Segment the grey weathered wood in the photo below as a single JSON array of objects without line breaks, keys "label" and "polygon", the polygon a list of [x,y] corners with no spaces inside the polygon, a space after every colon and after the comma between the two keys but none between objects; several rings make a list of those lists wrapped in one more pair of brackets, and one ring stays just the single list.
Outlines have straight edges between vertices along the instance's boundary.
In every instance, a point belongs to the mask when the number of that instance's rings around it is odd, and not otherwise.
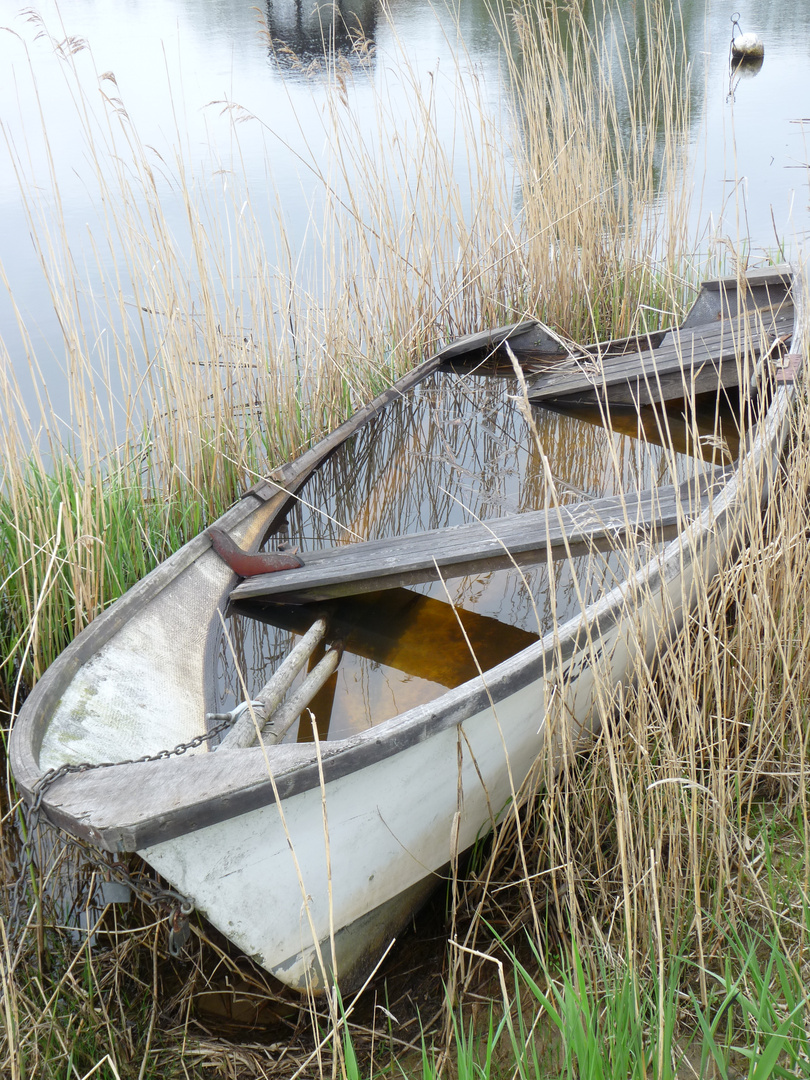
[{"label": "grey weathered wood", "polygon": [[[748,269],[741,275],[740,280],[749,288],[753,288],[763,285],[773,285],[789,287],[793,280],[793,271],[789,264],[781,264],[772,266]],[[705,280],[701,287],[711,291],[717,291],[723,288],[737,288],[739,279],[735,276],[726,276],[721,278]]]},{"label": "grey weathered wood", "polygon": [[778,316],[759,312],[669,333],[660,348],[625,353],[620,356],[585,361],[580,367],[566,366],[543,373],[529,387],[529,399],[535,403],[553,399],[602,401],[638,405],[670,400],[713,390],[719,386],[732,387],[753,373],[753,362],[761,351],[764,335],[787,336],[793,327],[793,308],[786,304]]},{"label": "grey weathered wood", "polygon": [[326,635],[328,625],[324,619],[317,619],[287,656],[261,691],[253,697],[252,709],[247,709],[222,739],[217,749],[248,747],[256,741],[257,732],[280,706],[287,691],[298,674],[311,657]]},{"label": "grey weathered wood", "polygon": [[301,714],[308,706],[337,668],[342,652],[341,648],[332,648],[321,659],[294,694],[270,717],[264,723],[261,730],[261,737],[264,744],[278,743]]},{"label": "grey weathered wood", "polygon": [[469,353],[478,352],[483,349],[494,349],[507,340],[514,340],[537,329],[541,325],[534,319],[529,319],[518,323],[470,334],[454,340],[443,347],[437,352],[437,357],[443,363],[460,358]]},{"label": "grey weathered wood", "polygon": [[556,557],[578,554],[590,547],[609,547],[631,535],[651,533],[658,541],[676,534],[693,508],[678,487],[664,487],[653,491],[554,507],[485,522],[452,527],[389,539],[351,544],[303,554],[304,567],[246,579],[231,592],[231,600],[271,599],[281,603],[303,603],[383,589],[541,560],[551,553]]}]

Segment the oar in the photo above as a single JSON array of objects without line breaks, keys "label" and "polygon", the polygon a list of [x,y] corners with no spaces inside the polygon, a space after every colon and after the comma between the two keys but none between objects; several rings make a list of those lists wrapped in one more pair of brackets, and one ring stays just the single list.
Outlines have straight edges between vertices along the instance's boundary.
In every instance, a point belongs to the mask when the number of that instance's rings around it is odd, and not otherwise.
[{"label": "oar", "polygon": [[300,641],[291,651],[264,687],[253,699],[252,709],[245,709],[234,725],[222,739],[219,745],[228,749],[249,747],[256,741],[257,723],[260,727],[278,708],[292,683],[326,635],[328,622],[322,618],[316,618]]},{"label": "oar", "polygon": [[261,731],[261,739],[265,744],[279,742],[289,729],[311,702],[334,672],[342,655],[342,649],[339,645],[330,649],[323,658],[308,675],[297,691],[271,716],[265,722]]}]

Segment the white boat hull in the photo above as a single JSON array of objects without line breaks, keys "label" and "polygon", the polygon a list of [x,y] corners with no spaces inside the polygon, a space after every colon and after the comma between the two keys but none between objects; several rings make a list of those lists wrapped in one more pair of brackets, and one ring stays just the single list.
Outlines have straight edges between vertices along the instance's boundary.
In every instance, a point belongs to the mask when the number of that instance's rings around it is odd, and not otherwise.
[{"label": "white boat hull", "polygon": [[[484,677],[493,687],[494,704],[364,768],[274,804],[144,849],[140,854],[181,891],[231,940],[280,980],[297,989],[321,989],[336,977],[345,991],[358,985],[445,868],[518,804],[517,794],[545,745],[555,762],[587,732],[596,731],[615,709],[614,690],[630,678],[640,651],[649,662],[665,634],[676,628],[740,538],[740,510],[758,508],[759,493],[770,490],[790,399],[782,388],[738,473],[722,488],[715,503],[651,561],[584,613]],[[541,659],[544,676],[497,700],[497,683]],[[564,643],[578,634],[583,643],[564,664],[555,661]],[[474,680],[440,699],[457,698],[460,710]],[[414,718],[406,714],[389,723],[407,729]],[[374,729],[354,738],[357,742],[380,739]],[[272,748],[265,759],[272,772]]]},{"label": "white boat hull", "polygon": [[[771,489],[787,430],[799,355],[773,380],[769,406],[735,467],[668,490],[678,507],[677,539],[654,548],[643,539],[616,549],[615,586],[534,643],[478,677],[360,733],[325,743],[198,751],[164,760],[148,748],[150,737],[161,748],[185,738],[206,715],[202,674],[212,662],[204,628],[214,625],[228,598],[230,580],[204,538],[198,537],[150,575],[78,637],[35,688],[14,729],[11,750],[15,777],[31,802],[50,765],[68,770],[47,788],[41,805],[51,821],[107,850],[136,850],[226,936],[281,981],[298,989],[322,989],[337,978],[344,993],[360,985],[403,924],[455,860],[519,804],[522,785],[538,762],[554,768],[588,732],[596,731],[617,709],[619,688],[631,679],[639,659],[649,662],[665,636],[681,626],[723,561],[738,547]],[[245,543],[258,542],[273,514],[283,514],[289,492],[270,482],[227,516],[230,531]],[[300,484],[342,440],[402,391],[401,383],[278,476],[279,482]],[[172,648],[157,648],[151,687],[135,685],[122,696],[122,672],[131,682],[130,657],[149,643],[182,639],[188,630],[187,657],[172,664]],[[111,730],[121,733],[147,760],[125,761],[125,747],[113,747],[115,765],[103,765]],[[168,684],[179,708],[166,707],[163,691]],[[799,316],[792,349],[804,348]],[[698,302],[693,309],[704,321],[708,316]]]},{"label": "white boat hull", "polygon": [[[323,989],[336,975],[344,992],[358,985],[413,911],[416,902],[438,884],[443,870],[517,804],[516,795],[549,738],[557,762],[564,742],[572,747],[585,731],[598,730],[603,717],[613,711],[612,688],[627,681],[642,641],[647,659],[654,653],[662,630],[680,624],[685,599],[692,594],[696,571],[711,578],[716,570],[718,545],[727,546],[716,520],[710,533],[695,529],[696,546],[691,552],[680,541],[669,546],[658,563],[596,605],[603,615],[625,609],[602,636],[587,644],[564,665],[554,663],[558,645],[585,624],[578,618],[502,668],[528,665],[544,655],[547,674],[468,718],[367,767],[274,804],[143,850],[139,853],[197,906],[216,927],[281,981],[297,989]],[[562,682],[569,687],[565,704],[554,699]],[[392,723],[409,726],[407,713]],[[356,738],[375,739],[374,730]],[[454,692],[463,702],[465,686]],[[272,771],[272,748],[266,762]]]}]

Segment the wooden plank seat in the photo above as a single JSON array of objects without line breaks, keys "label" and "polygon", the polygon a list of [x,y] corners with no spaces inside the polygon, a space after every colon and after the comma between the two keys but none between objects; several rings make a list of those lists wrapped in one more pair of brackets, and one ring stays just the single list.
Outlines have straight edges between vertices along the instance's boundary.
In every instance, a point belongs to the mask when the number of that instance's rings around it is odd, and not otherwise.
[{"label": "wooden plank seat", "polygon": [[303,554],[304,567],[245,579],[230,592],[232,601],[259,599],[287,604],[304,603],[398,587],[415,583],[541,561],[550,555],[560,558],[611,547],[631,536],[647,536],[658,542],[676,535],[697,505],[688,484],[555,507],[492,520],[380,540],[348,544]]},{"label": "wooden plank seat", "polygon": [[540,375],[529,387],[529,398],[534,403],[555,400],[641,405],[671,400],[715,390],[720,386],[730,388],[753,376],[755,360],[775,342],[789,337],[793,324],[793,306],[786,302],[776,314],[759,311],[669,332],[657,349],[637,349],[615,356],[584,358],[579,362],[556,366]]}]

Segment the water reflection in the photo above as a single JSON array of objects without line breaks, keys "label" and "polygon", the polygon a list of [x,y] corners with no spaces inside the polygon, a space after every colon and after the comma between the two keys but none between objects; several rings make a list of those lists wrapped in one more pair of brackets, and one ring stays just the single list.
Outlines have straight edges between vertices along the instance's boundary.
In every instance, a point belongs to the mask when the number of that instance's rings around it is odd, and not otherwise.
[{"label": "water reflection", "polygon": [[734,101],[738,86],[742,81],[754,78],[762,68],[764,61],[764,56],[757,57],[733,57],[730,61],[728,99]]},{"label": "water reflection", "polygon": [[[708,466],[677,451],[689,448],[682,432],[665,439],[667,413],[656,428],[661,446],[647,440],[638,424],[628,433],[541,408],[533,409],[531,426],[514,404],[515,379],[498,376],[483,378],[440,371],[362,429],[310,479],[279,532],[306,551],[359,540],[371,540],[497,518],[546,506],[679,482]],[[312,708],[321,737],[342,738],[432,699],[523,649],[556,620],[563,620],[626,577],[627,554],[594,552],[576,559],[490,572],[298,608],[253,604],[229,613],[229,645],[223,636],[217,651],[215,711],[229,708],[243,697],[237,664],[251,693],[257,693],[299,635],[320,615],[328,617],[331,640],[340,639],[345,649],[339,668]],[[288,738],[311,738],[310,719]],[[672,413],[673,430],[684,424]]]},{"label": "water reflection", "polygon": [[[462,41],[470,62],[460,66],[487,86],[486,100],[497,98],[504,70],[502,41],[489,12],[496,9],[508,34],[516,4],[469,0],[457,6],[459,36],[449,11],[424,0],[346,0],[321,6],[314,0],[266,0],[258,12],[251,5],[213,4],[208,0],[135,0],[122,6],[75,0],[59,9],[55,0],[42,0],[36,6],[56,36],[86,39],[93,51],[72,58],[90,99],[98,100],[97,73],[113,71],[124,107],[141,144],[155,149],[161,211],[182,252],[187,244],[187,206],[165,174],[165,163],[182,158],[184,168],[202,156],[226,167],[233,157],[235,131],[229,114],[205,106],[225,99],[235,102],[273,131],[270,162],[262,124],[238,126],[238,161],[248,189],[264,193],[271,173],[274,198],[282,208],[293,262],[305,250],[313,218],[312,187],[301,169],[302,141],[321,129],[322,87],[296,78],[294,65],[281,63],[282,50],[305,57],[320,55],[324,42],[352,60],[359,34],[387,61],[374,67],[374,79],[358,80],[351,98],[352,115],[373,117],[372,95],[382,87],[392,98],[391,118],[407,113],[408,79],[389,79],[405,52],[413,66],[414,84],[426,84],[439,69],[452,70]],[[794,235],[806,231],[806,134],[801,118],[810,115],[806,77],[810,6],[750,0],[742,8],[743,25],[762,34],[770,58],[748,88],[735,81],[736,101],[729,102],[729,8],[686,0],[679,7],[683,30],[683,60],[689,64],[693,142],[706,141],[696,168],[695,227],[711,213],[714,227],[749,253],[776,244],[789,256]],[[29,352],[35,352],[52,400],[66,399],[64,324],[41,270],[23,205],[24,195],[47,189],[52,167],[65,219],[53,232],[65,237],[73,262],[90,268],[78,291],[90,299],[117,292],[122,254],[104,241],[104,214],[73,93],[65,93],[64,65],[28,14],[9,11],[4,21],[12,32],[0,35],[0,81],[8,146],[24,146],[27,163],[21,187],[8,157],[0,171],[0,206],[4,220],[0,257],[9,275],[10,295],[0,294],[0,330],[37,428],[40,393],[29,385]],[[672,16],[672,5],[655,0],[656,19],[648,31],[641,3],[584,0],[580,6],[588,33],[595,33],[604,10],[626,30],[603,42],[607,77],[622,88],[621,61],[635,52],[651,86],[667,87],[672,108],[682,90],[676,71],[644,68],[656,29]],[[625,147],[633,147],[638,103],[619,94],[617,123]],[[450,141],[458,121],[456,103],[436,96],[439,138]],[[274,218],[255,202],[269,264],[274,263]],[[92,340],[128,336],[114,315],[106,314]],[[108,361],[100,344],[92,359],[100,372]],[[267,33],[281,44],[268,62]],[[577,5],[557,4],[563,24]],[[151,334],[142,347],[145,364],[154,346]],[[569,35],[569,56],[582,44]],[[109,396],[127,398],[117,383]],[[171,117],[177,116],[182,136],[179,141]],[[124,276],[123,293],[137,292]],[[222,226],[228,221],[227,200],[223,201]],[[314,163],[326,172],[326,153]],[[691,186],[690,169],[685,169],[683,187]],[[27,321],[25,332],[18,326],[18,312]],[[39,128],[44,117],[48,143]],[[652,168],[661,168],[656,150]]]},{"label": "water reflection", "polygon": [[672,448],[676,453],[689,456],[698,456],[715,465],[727,465],[738,457],[740,443],[739,396],[736,390],[718,397],[713,394],[703,395],[696,399],[693,409],[683,400],[675,400],[662,405],[646,405],[636,408],[630,405],[611,404],[607,415],[602,407],[581,405],[566,412],[600,428],[607,420],[613,430],[628,435],[645,443]]},{"label": "water reflection", "polygon": [[281,69],[292,72],[300,69],[301,65],[322,62],[324,58],[339,55],[347,59],[368,62],[373,59],[380,0],[337,0],[321,3],[316,0],[267,0],[266,11],[267,29],[271,44],[271,56]]}]

